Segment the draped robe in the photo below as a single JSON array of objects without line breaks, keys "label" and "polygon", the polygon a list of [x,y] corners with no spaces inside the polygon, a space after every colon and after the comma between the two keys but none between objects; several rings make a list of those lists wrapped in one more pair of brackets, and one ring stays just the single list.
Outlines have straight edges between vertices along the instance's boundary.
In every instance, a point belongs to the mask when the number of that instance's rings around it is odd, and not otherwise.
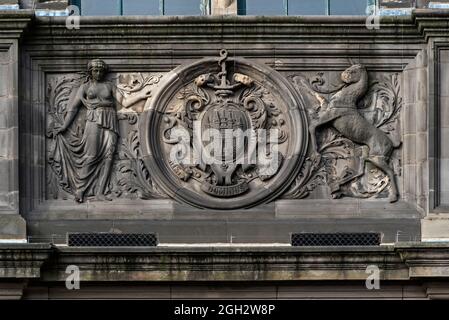
[{"label": "draped robe", "polygon": [[[81,100],[83,105],[87,110],[86,114],[84,131],[81,137],[77,137],[71,132],[55,136],[55,147],[54,152],[50,159],[60,180],[62,188],[70,193],[82,193],[83,196],[93,196],[102,193],[106,193],[107,190],[99,190],[101,177],[105,178],[109,180],[109,177],[104,177],[105,171],[109,169],[104,162],[108,160],[112,161],[116,147],[118,135],[118,123],[116,111],[113,103],[111,89],[105,84],[99,88],[91,89],[92,84],[88,83],[83,85],[83,95],[86,95]],[[97,106],[100,101],[102,106]],[[107,189],[108,183],[105,184]]]}]

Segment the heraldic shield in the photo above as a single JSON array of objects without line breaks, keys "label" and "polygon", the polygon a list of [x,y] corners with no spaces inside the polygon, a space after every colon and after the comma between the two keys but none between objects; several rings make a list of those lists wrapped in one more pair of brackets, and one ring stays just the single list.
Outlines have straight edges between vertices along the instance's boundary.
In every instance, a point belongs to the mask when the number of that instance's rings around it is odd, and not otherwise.
[{"label": "heraldic shield", "polygon": [[176,68],[162,79],[161,86],[141,120],[140,126],[144,160],[159,187],[174,199],[197,207],[227,210],[250,207],[271,201],[282,194],[299,172],[307,149],[307,121],[301,98],[284,77],[269,67],[240,58],[229,58],[227,50],[221,50],[219,57],[202,59],[192,64]]}]

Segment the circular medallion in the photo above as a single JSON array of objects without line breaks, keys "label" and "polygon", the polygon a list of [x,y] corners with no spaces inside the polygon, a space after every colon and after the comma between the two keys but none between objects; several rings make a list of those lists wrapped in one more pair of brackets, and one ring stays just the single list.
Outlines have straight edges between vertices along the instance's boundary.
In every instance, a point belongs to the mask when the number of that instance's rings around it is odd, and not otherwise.
[{"label": "circular medallion", "polygon": [[172,198],[197,207],[227,210],[250,207],[271,201],[282,194],[299,173],[307,148],[307,121],[301,99],[286,79],[273,69],[239,58],[228,58],[226,50],[222,50],[218,58],[207,58],[186,66],[181,66],[164,76],[161,86],[141,119],[140,127],[143,158],[152,175],[153,180]]}]

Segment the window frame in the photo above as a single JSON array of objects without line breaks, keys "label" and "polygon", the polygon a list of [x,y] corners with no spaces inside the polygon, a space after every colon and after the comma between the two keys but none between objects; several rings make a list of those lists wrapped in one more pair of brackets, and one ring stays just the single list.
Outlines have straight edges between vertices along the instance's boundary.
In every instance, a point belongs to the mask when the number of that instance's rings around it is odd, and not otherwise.
[{"label": "window frame", "polygon": [[[246,0],[237,0],[237,14],[240,15],[247,15],[246,6]],[[333,0],[323,0],[325,7],[325,14],[326,16],[330,16],[332,15],[331,8],[331,1]],[[291,0],[282,0],[284,4],[283,6],[284,8],[284,12],[281,16],[289,16],[289,1]],[[375,7],[376,12],[378,11],[379,5],[380,0],[373,0],[373,4]],[[369,0],[364,0],[368,3]]]},{"label": "window frame", "polygon": [[[165,0],[158,0],[159,2],[159,12],[158,16],[164,16],[165,14]],[[82,0],[70,0],[70,5],[74,5],[78,7],[79,9],[80,14],[82,17],[82,6],[81,4]],[[198,0],[199,2],[203,2],[207,3],[207,12],[206,12],[201,15],[211,15],[211,1],[213,0]],[[116,0],[118,4],[119,12],[117,12],[118,17],[119,16],[124,16],[123,11],[123,1],[127,1],[125,0]],[[288,0],[283,0],[286,1]]]}]

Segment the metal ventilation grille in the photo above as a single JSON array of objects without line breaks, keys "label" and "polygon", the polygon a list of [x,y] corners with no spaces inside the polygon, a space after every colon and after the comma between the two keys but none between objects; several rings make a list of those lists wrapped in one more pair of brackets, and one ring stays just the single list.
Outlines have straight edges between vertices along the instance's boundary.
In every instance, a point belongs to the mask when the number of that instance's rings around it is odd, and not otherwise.
[{"label": "metal ventilation grille", "polygon": [[291,245],[294,246],[371,246],[380,245],[381,241],[381,233],[298,233],[296,234],[292,234],[291,239]]},{"label": "metal ventilation grille", "polygon": [[154,234],[129,234],[121,233],[123,234],[115,233],[70,233],[67,235],[68,239],[68,246],[79,247],[91,246],[110,247],[121,247],[128,246],[132,247],[141,246],[157,246],[158,244],[157,236]]}]

